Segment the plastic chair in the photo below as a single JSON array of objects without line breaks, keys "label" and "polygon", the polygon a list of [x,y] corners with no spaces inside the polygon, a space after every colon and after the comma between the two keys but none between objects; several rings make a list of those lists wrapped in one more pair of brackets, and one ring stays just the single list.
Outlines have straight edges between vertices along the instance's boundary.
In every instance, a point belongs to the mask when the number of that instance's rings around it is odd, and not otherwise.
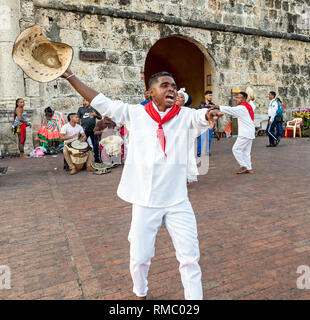
[{"label": "plastic chair", "polygon": [[292,120],[287,122],[287,125],[285,131],[285,137],[287,137],[287,131],[289,130],[293,130],[293,138],[296,138],[296,132],[298,129],[299,135],[300,138],[301,136],[301,125],[303,121],[303,119],[301,118],[296,118]]}]

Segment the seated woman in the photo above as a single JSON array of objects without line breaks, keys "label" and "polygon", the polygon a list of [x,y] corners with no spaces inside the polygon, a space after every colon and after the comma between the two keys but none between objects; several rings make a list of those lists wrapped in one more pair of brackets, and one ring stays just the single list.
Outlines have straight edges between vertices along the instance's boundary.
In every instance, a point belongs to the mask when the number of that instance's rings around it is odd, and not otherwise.
[{"label": "seated woman", "polygon": [[67,123],[65,116],[60,112],[53,110],[49,107],[48,107],[44,109],[45,115],[42,121],[42,125],[38,131],[38,134],[40,142],[40,146],[47,147],[53,147],[57,148],[60,142],[60,131],[61,127]]},{"label": "seated woman", "polygon": [[107,139],[105,144],[104,138],[105,139],[112,136],[120,137],[120,132],[119,134],[118,128],[115,122],[110,119],[109,117],[105,116],[102,120],[98,121],[94,129],[94,134],[98,136],[99,143],[100,147],[100,151],[101,159],[102,163],[109,165],[117,164],[121,164],[121,145],[119,152],[113,152],[113,155],[108,152],[116,141],[117,139]]}]

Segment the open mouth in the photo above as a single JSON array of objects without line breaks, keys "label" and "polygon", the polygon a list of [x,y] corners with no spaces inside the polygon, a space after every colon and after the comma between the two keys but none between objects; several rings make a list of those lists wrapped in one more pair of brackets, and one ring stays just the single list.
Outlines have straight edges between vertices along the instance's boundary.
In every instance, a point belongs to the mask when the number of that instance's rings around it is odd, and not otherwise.
[{"label": "open mouth", "polygon": [[175,100],[175,96],[172,94],[167,94],[169,95],[165,95],[167,96],[165,97],[167,101],[174,102]]}]

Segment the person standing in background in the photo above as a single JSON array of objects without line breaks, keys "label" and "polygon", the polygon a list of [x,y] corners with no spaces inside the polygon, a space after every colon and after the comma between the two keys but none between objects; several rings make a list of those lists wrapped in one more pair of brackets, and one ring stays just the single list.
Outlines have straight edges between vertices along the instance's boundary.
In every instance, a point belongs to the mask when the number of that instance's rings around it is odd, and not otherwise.
[{"label": "person standing in background", "polygon": [[[214,127],[211,129],[210,129],[199,136],[198,143],[197,152],[197,156],[200,156],[201,154],[201,146],[206,138],[208,137],[207,152],[210,156],[211,142],[212,135],[214,131]],[[202,101],[198,107],[198,109],[209,108],[215,105],[212,100],[213,99],[213,95],[212,91],[208,90],[205,93],[205,101]]]},{"label": "person standing in background", "polygon": [[28,118],[27,114],[24,110],[24,106],[25,104],[24,99],[20,98],[16,99],[16,103],[15,110],[12,125],[12,131],[13,135],[18,134],[18,148],[20,152],[20,157],[23,158],[30,158],[24,154],[24,146],[26,139],[26,128],[27,126],[31,127],[31,123]]},{"label": "person standing in background", "polygon": [[77,114],[78,116],[81,120],[81,126],[83,127],[87,140],[89,136],[90,137],[94,150],[94,154],[95,162],[100,162],[99,151],[99,145],[97,136],[94,134],[94,130],[96,123],[96,119],[100,120],[103,118],[102,117],[98,111],[92,107],[91,107],[89,102],[85,99],[83,99],[83,107],[79,107]]},{"label": "person standing in background", "polygon": [[278,108],[278,104],[275,98],[276,97],[276,93],[274,91],[270,91],[268,98],[269,98],[270,102],[268,112],[269,119],[268,120],[268,124],[266,130],[267,133],[269,137],[269,145],[265,146],[267,147],[276,147],[279,142],[278,135],[275,131],[275,130],[277,123],[276,119],[276,115]]},{"label": "person standing in background", "polygon": [[[281,138],[283,134],[283,114],[277,118],[277,134],[279,139],[281,139]],[[282,102],[279,97],[275,99],[282,105],[283,109],[283,113],[285,112],[286,108]]]}]

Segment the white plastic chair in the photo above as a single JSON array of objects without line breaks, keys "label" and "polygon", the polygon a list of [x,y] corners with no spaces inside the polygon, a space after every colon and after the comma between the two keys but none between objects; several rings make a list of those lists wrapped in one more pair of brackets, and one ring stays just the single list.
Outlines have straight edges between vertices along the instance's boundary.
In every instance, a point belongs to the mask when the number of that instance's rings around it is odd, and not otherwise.
[{"label": "white plastic chair", "polygon": [[299,135],[300,138],[301,136],[301,125],[303,121],[303,119],[301,118],[296,118],[292,120],[287,122],[287,124],[285,132],[285,137],[287,137],[287,131],[289,130],[293,130],[293,138],[296,138],[296,132],[298,129]]}]

